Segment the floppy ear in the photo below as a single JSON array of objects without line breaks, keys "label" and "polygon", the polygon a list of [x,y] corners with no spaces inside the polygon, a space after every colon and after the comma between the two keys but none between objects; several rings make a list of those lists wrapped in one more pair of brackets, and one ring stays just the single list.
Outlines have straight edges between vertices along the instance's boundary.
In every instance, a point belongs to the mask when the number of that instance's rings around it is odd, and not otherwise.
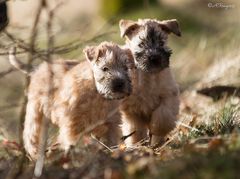
[{"label": "floppy ear", "polygon": [[126,48],[124,49],[128,57],[127,62],[128,68],[132,69],[133,68],[135,67],[134,62],[134,58],[132,53],[130,49],[128,48]]},{"label": "floppy ear", "polygon": [[137,22],[130,20],[123,20],[123,19],[119,21],[120,33],[121,37],[123,38],[124,36],[128,36],[126,37],[131,38],[134,33],[136,33],[140,26],[140,25],[137,24]]},{"label": "floppy ear", "polygon": [[91,62],[96,61],[94,62],[98,61],[99,58],[103,57],[106,53],[106,49],[98,46],[87,46],[83,51],[88,61]]},{"label": "floppy ear", "polygon": [[98,52],[97,47],[95,46],[89,46],[85,47],[83,51],[88,61],[92,62],[93,60],[97,58]]},{"label": "floppy ear", "polygon": [[179,25],[177,20],[175,19],[170,19],[172,20],[168,20],[160,21],[159,23],[163,29],[164,30],[169,33],[173,33],[178,36],[181,36],[181,33]]}]

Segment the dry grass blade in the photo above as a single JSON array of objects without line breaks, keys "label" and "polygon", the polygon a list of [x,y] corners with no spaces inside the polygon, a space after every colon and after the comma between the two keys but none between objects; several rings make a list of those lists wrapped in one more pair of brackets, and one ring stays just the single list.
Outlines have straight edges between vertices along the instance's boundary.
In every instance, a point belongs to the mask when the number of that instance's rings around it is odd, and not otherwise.
[{"label": "dry grass blade", "polygon": [[92,138],[104,147],[110,152],[112,153],[114,151],[112,149],[102,142],[97,139],[93,134],[91,134],[91,138]]},{"label": "dry grass blade", "polygon": [[197,128],[193,127],[190,126],[179,121],[178,120],[177,125],[179,125],[185,127],[194,131],[198,131],[199,133],[199,130]]}]

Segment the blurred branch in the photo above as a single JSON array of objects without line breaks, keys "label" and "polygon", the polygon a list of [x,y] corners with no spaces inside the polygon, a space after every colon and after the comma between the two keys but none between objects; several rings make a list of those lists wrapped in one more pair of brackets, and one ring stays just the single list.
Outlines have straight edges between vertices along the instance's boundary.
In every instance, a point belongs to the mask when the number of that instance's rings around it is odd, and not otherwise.
[{"label": "blurred branch", "polygon": [[7,75],[12,72],[18,70],[12,67],[11,66],[8,70],[1,72],[0,73],[0,78],[1,78]]},{"label": "blurred branch", "polygon": [[107,32],[105,33],[99,34],[85,41],[79,42],[80,41],[76,42],[71,42],[64,45],[60,46],[50,49],[51,53],[58,54],[63,54],[68,53],[74,50],[76,50],[80,48],[86,44],[87,43],[93,42],[99,39],[100,38],[105,37],[105,36],[116,32],[112,31],[111,32]]},{"label": "blurred branch", "polygon": [[11,103],[13,104],[1,105],[0,108],[0,112],[1,112],[5,110],[10,110],[10,109],[18,107],[22,105],[21,103]]},{"label": "blurred branch", "polygon": [[39,177],[41,176],[43,167],[44,165],[45,153],[47,145],[48,132],[49,124],[51,116],[51,101],[53,97],[53,82],[54,74],[52,70],[52,57],[51,50],[54,46],[54,37],[52,33],[52,23],[54,15],[55,10],[61,5],[60,3],[54,8],[51,10],[48,5],[46,0],[45,2],[45,9],[46,9],[48,13],[47,32],[48,43],[47,46],[48,48],[46,56],[47,56],[47,65],[48,71],[47,69],[48,75],[48,96],[46,106],[46,110],[41,126],[41,130],[39,138],[38,155],[38,156],[34,171],[34,176]]},{"label": "blurred branch", "polygon": [[[63,45],[54,47],[54,46],[51,47],[47,49],[41,50],[40,49],[36,50],[36,48],[30,49],[30,44],[28,44],[22,40],[17,38],[13,35],[11,34],[6,31],[4,31],[4,32],[10,40],[17,44],[19,48],[23,49],[23,51],[17,52],[14,54],[32,53],[31,58],[34,59],[39,57],[46,61],[49,53],[54,54],[64,54],[69,53],[82,47],[87,43],[90,43],[106,36],[117,32],[113,31],[99,34],[85,41],[78,42],[80,41],[78,40],[74,41]],[[0,78],[2,78],[7,75],[13,72],[17,71],[18,70],[12,67],[11,67],[7,70],[2,72],[0,72]],[[33,61],[32,59],[29,66],[29,60],[27,64],[28,68],[28,71],[31,71],[32,67],[32,61]],[[2,52],[1,54],[0,52],[0,56],[2,55],[4,56],[9,54],[9,52]],[[26,82],[27,85],[29,83],[27,79]],[[30,65],[30,69],[29,67]]]},{"label": "blurred branch", "polygon": [[111,152],[112,154],[113,150],[105,144],[99,140],[92,134],[91,135],[92,139],[93,139],[98,143],[104,147],[110,152]]},{"label": "blurred branch", "polygon": [[[23,137],[22,139],[23,133],[23,127],[25,118],[27,102],[28,102],[28,96],[27,98],[28,89],[30,82],[30,77],[31,76],[27,75],[25,77],[25,86],[26,92],[24,95],[23,104],[21,108],[19,126],[19,139],[20,145],[22,149],[22,155],[17,164],[15,168],[14,166],[9,172],[7,178],[17,178],[17,176],[21,173],[24,161],[25,161],[25,151],[23,145]],[[36,14],[32,29],[30,35],[30,41],[29,48],[30,46],[29,53],[27,63],[27,67],[29,72],[30,71],[32,63],[34,59],[33,55],[35,47],[36,38],[38,33],[38,29],[37,29],[40,17],[40,15],[45,4],[45,0],[41,0],[37,10],[36,9]]]},{"label": "blurred branch", "polygon": [[[111,32],[107,32],[95,35],[95,36],[87,40],[83,41],[76,40],[72,42],[64,44],[59,46],[53,47],[46,49],[33,49],[32,53],[33,52],[38,57],[44,58],[46,61],[46,56],[49,51],[52,54],[63,54],[68,53],[72,51],[82,47],[84,44],[98,40],[98,39],[117,32],[113,31],[109,31]],[[31,50],[28,44],[22,40],[15,37],[11,34],[6,31],[5,32],[5,33],[10,40],[11,40],[18,45],[18,47],[24,50],[25,51],[18,52],[19,54],[23,53],[27,53],[30,51],[31,53]],[[0,55],[8,55],[8,52],[2,52]]]}]

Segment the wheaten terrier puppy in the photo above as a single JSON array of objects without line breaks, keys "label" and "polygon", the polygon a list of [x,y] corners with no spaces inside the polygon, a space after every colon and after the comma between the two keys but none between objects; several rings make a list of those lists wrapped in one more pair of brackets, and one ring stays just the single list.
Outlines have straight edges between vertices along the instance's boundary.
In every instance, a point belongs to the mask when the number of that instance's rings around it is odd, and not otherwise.
[{"label": "wheaten terrier puppy", "polygon": [[[29,74],[31,78],[28,95],[28,101],[25,120],[23,135],[25,149],[34,160],[38,151],[39,138],[39,134],[41,130],[41,124],[44,116],[51,118],[52,123],[56,124],[59,128],[59,132],[58,141],[63,149],[67,150],[78,141],[80,135],[85,132],[92,133],[97,137],[102,139],[110,145],[116,144],[120,138],[119,128],[120,118],[118,107],[120,100],[131,94],[131,81],[130,72],[133,65],[133,58],[129,49],[124,49],[113,43],[109,42],[104,42],[99,45],[85,48],[84,51],[87,60],[82,62],[72,61],[55,61],[50,65],[53,75],[53,95],[52,99],[48,99],[48,87],[47,83],[49,79],[47,64],[46,62],[43,63]],[[13,54],[10,54],[10,62],[16,67],[24,71],[24,66],[17,60]],[[47,100],[50,100],[50,107],[46,107]]]},{"label": "wheaten terrier puppy", "polygon": [[178,86],[174,79],[169,66],[169,59],[171,54],[171,50],[167,45],[167,39],[169,34],[172,33],[178,36],[181,35],[177,20],[169,20],[161,21],[149,19],[141,19],[137,21],[125,20],[121,20],[119,24],[121,33],[121,36],[126,38],[126,47],[130,49],[133,55],[135,64],[137,71],[132,79],[133,91],[131,95],[122,102],[121,108],[123,125],[122,126],[123,135],[128,135],[135,132],[132,136],[126,139],[126,144],[131,145],[139,141],[144,138],[146,138],[148,133],[150,134],[151,144],[153,145],[164,142],[164,138],[176,125],[177,117],[179,110],[179,91]]}]

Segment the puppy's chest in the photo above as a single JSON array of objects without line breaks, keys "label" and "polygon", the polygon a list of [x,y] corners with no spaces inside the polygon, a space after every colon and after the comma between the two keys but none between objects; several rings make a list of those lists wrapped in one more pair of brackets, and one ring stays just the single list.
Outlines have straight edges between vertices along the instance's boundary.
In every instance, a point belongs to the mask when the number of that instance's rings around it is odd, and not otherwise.
[{"label": "puppy's chest", "polygon": [[133,108],[134,109],[136,113],[140,114],[143,116],[151,116],[152,112],[160,105],[161,101],[161,100],[158,82],[154,79],[146,78],[141,78],[142,81],[138,81],[138,83],[134,85],[135,87],[132,94],[124,103],[125,109],[129,109]]},{"label": "puppy's chest", "polygon": [[103,118],[107,118],[110,113],[114,111],[114,110],[118,108],[118,105],[119,103],[115,101],[111,100],[104,99],[102,96],[98,95],[98,97],[92,99],[91,106],[88,107],[94,108],[92,110],[92,117],[95,118],[99,118],[99,119]]},{"label": "puppy's chest", "polygon": [[80,97],[76,105],[77,113],[78,118],[80,118],[84,119],[88,121],[88,123],[94,123],[99,120],[107,120],[109,114],[113,111],[118,107],[119,102],[112,100],[108,100],[99,94],[97,92],[95,88],[88,88],[90,89],[85,89],[85,94]]}]

